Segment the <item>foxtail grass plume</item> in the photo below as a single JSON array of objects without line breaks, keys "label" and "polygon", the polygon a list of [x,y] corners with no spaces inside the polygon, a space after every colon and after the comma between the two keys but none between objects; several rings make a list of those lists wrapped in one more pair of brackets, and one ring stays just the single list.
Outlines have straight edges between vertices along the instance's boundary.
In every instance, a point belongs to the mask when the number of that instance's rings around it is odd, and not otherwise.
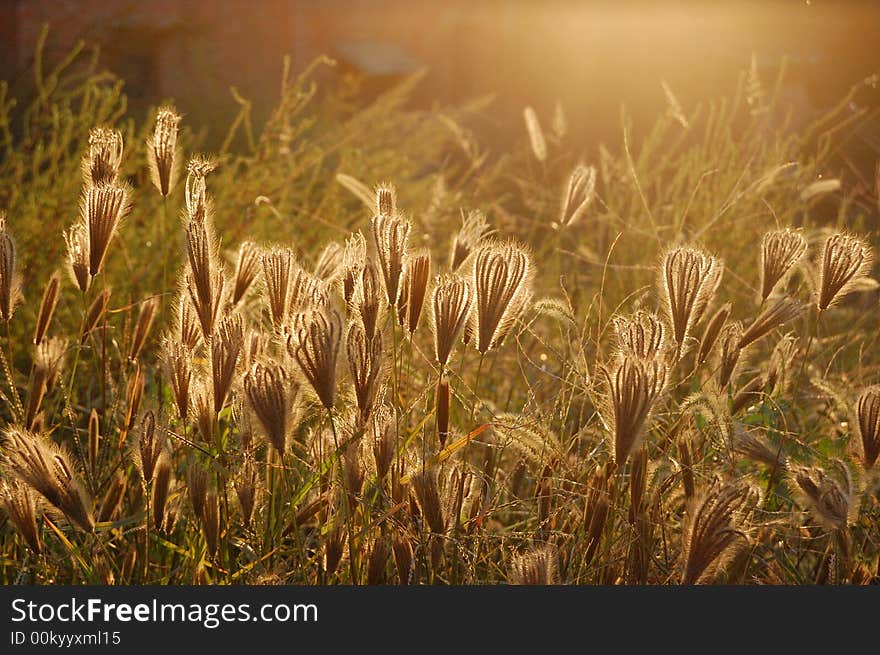
[{"label": "foxtail grass plume", "polygon": [[33,339],[34,345],[39,345],[44,339],[59,299],[60,293],[61,276],[57,273],[53,273],[47,284],[42,298],[37,317]]},{"label": "foxtail grass plume", "polygon": [[11,319],[21,298],[21,285],[16,268],[16,248],[7,228],[6,215],[5,211],[0,211],[0,316],[7,322]]},{"label": "foxtail grass plume", "polygon": [[730,316],[732,306],[729,302],[720,307],[707,323],[703,336],[701,340],[696,360],[696,364],[702,364],[707,361],[716,343],[721,332]]},{"label": "foxtail grass plume", "polygon": [[328,283],[336,281],[342,272],[345,248],[335,241],[332,241],[323,248],[318,257],[314,266],[313,273],[314,277]]},{"label": "foxtail grass plume", "polygon": [[156,432],[156,421],[155,414],[151,411],[146,411],[141,419],[140,432],[138,436],[136,453],[134,459],[143,481],[147,484],[152,483],[158,462],[164,450],[164,441]]},{"label": "foxtail grass plume", "polygon": [[378,323],[383,311],[383,301],[380,288],[381,284],[379,273],[372,261],[367,261],[356,284],[351,303],[354,307],[365,329],[367,337],[371,339],[377,332]]},{"label": "foxtail grass plume", "polygon": [[128,357],[130,361],[136,360],[139,356],[151,331],[156,315],[159,303],[158,298],[154,296],[147,299],[141,304],[140,310],[133,334]]},{"label": "foxtail grass plume", "polygon": [[719,348],[720,350],[718,372],[718,380],[719,384],[722,388],[727,386],[731,380],[738,364],[742,348],[741,344],[743,331],[741,323],[737,321],[724,326],[719,335]]},{"label": "foxtail grass plume", "polygon": [[368,338],[361,322],[356,319],[350,322],[346,339],[346,351],[349,368],[352,378],[358,410],[359,422],[363,426],[369,418],[374,408],[380,383],[380,376],[382,365],[383,345],[381,332],[376,332],[372,339]]},{"label": "foxtail grass plume", "polygon": [[82,219],[88,230],[89,272],[92,277],[97,276],[102,270],[109,245],[117,233],[120,223],[130,210],[130,192],[128,187],[110,183],[104,183],[88,187],[83,195],[81,206]]},{"label": "foxtail grass plume", "polygon": [[462,225],[456,234],[452,245],[450,261],[450,271],[457,271],[470,255],[481,243],[489,231],[489,226],[485,214],[478,210],[474,210],[463,216]]},{"label": "foxtail grass plume", "polygon": [[531,106],[526,106],[523,113],[527,132],[532,152],[536,159],[541,162],[545,161],[547,157],[547,146],[544,134],[535,111]]},{"label": "foxtail grass plume", "polygon": [[785,393],[793,374],[793,368],[792,364],[797,354],[797,339],[788,333],[777,342],[771,354],[767,370],[766,382],[769,393],[777,392],[781,395]]},{"label": "foxtail grass plume", "polygon": [[173,481],[173,474],[171,464],[167,455],[163,452],[160,456],[155,468],[155,473],[152,486],[151,507],[155,529],[161,532],[166,526],[166,508]]},{"label": "foxtail grass plume", "polygon": [[83,159],[83,172],[86,185],[95,185],[114,184],[117,180],[123,154],[123,138],[121,132],[105,127],[97,127],[89,131],[89,148],[87,156]]},{"label": "foxtail grass plume", "polygon": [[335,402],[336,386],[336,370],[342,330],[342,321],[338,312],[330,308],[311,310],[306,316],[302,326],[297,330],[296,334],[288,336],[287,345],[289,354],[293,357],[325,408],[331,411]]},{"label": "foxtail grass plume", "polygon": [[795,467],[791,474],[795,488],[818,522],[827,529],[834,530],[845,528],[848,522],[853,505],[853,484],[848,468],[842,461],[835,459],[830,463],[837,473],[837,477],[832,476],[829,472],[819,467]]},{"label": "foxtail grass plume", "polygon": [[175,336],[181,344],[193,351],[202,342],[202,336],[200,324],[194,308],[190,300],[185,276],[181,281],[181,286],[175,304],[175,324],[174,328]]},{"label": "foxtail grass plume", "polygon": [[[218,266],[214,238],[211,231],[204,198],[190,217],[186,230],[186,242],[189,267],[189,272],[185,277],[185,285],[194,308],[205,340],[209,340],[213,332],[219,309],[224,285],[224,278]],[[200,182],[193,182],[196,187]]]},{"label": "foxtail grass plume", "polygon": [[33,429],[45,394],[52,389],[59,375],[65,354],[67,343],[64,338],[50,338],[40,342],[35,351],[35,356],[29,383],[29,388],[25,412],[24,426],[28,431]]},{"label": "foxtail grass plume", "polygon": [[807,247],[806,239],[799,232],[789,229],[770,231],[762,237],[761,268],[761,301],[765,302],[773,290],[805,254]]},{"label": "foxtail grass plume", "polygon": [[97,514],[97,522],[102,523],[109,522],[115,520],[122,505],[127,487],[127,479],[123,471],[117,470],[111,479],[99,506]]},{"label": "foxtail grass plume", "polygon": [[211,371],[213,406],[214,412],[218,414],[224,407],[231,391],[233,383],[245,342],[245,328],[243,320],[240,314],[234,314],[225,318],[218,327],[217,333],[211,343]]},{"label": "foxtail grass plume", "polygon": [[427,286],[430,272],[430,254],[426,249],[412,254],[407,257],[402,278],[401,287],[397,305],[399,324],[407,329],[410,336],[415,332],[421,315],[427,290]]},{"label": "foxtail grass plume", "polygon": [[92,501],[85,490],[67,452],[53,443],[46,437],[28,432],[16,427],[10,427],[5,432],[4,463],[7,469],[45,498],[49,504],[66,516],[70,522],[87,532],[91,532],[95,526],[92,511]]},{"label": "foxtail grass plume", "polygon": [[531,256],[525,247],[515,242],[494,242],[481,246],[477,252],[474,264],[473,281],[475,292],[475,346],[482,355],[500,345],[513,325],[526,308],[531,296],[531,281],[534,273]]},{"label": "foxtail grass plume", "polygon": [[262,262],[260,250],[257,245],[249,241],[245,241],[240,246],[237,259],[236,264],[232,301],[233,306],[238,305],[252,285],[260,271]]},{"label": "foxtail grass plume", "polygon": [[147,138],[147,156],[151,180],[153,184],[163,197],[167,197],[176,184],[180,169],[181,153],[177,145],[178,134],[181,117],[172,106],[162,106],[157,112],[153,135]]},{"label": "foxtail grass plume", "polygon": [[77,221],[69,230],[65,231],[64,236],[67,248],[67,255],[70,272],[72,278],[81,292],[85,293],[89,288],[91,280],[90,271],[90,261],[88,237],[88,231],[84,223]]},{"label": "foxtail grass plume", "polygon": [[279,455],[283,455],[286,448],[287,435],[293,423],[298,406],[296,385],[282,366],[274,364],[256,362],[244,378],[245,395],[249,406],[264,432],[269,443]]},{"label": "foxtail grass plume", "polygon": [[31,487],[10,477],[11,478],[0,481],[0,504],[9,519],[18,531],[32,552],[38,554],[42,552],[42,544],[37,523],[37,505],[34,491]]},{"label": "foxtail grass plume", "polygon": [[704,492],[701,498],[692,506],[684,536],[682,557],[683,565],[682,584],[691,585],[711,582],[718,570],[748,543],[746,527],[749,510],[757,498],[757,491],[744,481],[734,481],[715,485]]},{"label": "foxtail grass plume", "polygon": [[763,310],[743,333],[739,344],[740,348],[744,348],[764,337],[774,330],[797,317],[803,311],[803,306],[792,298],[782,297],[776,302]]},{"label": "foxtail grass plume", "polygon": [[330,286],[322,280],[314,276],[300,266],[295,264],[291,270],[288,316],[294,312],[304,312],[313,308],[327,306],[330,298],[329,290]]},{"label": "foxtail grass plume", "polygon": [[435,358],[441,367],[445,367],[453,348],[469,317],[473,303],[473,292],[469,281],[455,274],[449,274],[438,277],[432,295],[432,324],[434,335],[434,350]]},{"label": "foxtail grass plume", "polygon": [[595,167],[578,164],[570,176],[564,193],[558,226],[560,230],[575,224],[580,221],[591,204],[595,195],[597,172]]},{"label": "foxtail grass plume", "polygon": [[193,353],[191,348],[185,343],[173,338],[166,338],[163,343],[162,356],[165,366],[166,374],[171,385],[172,394],[177,410],[178,419],[186,420],[188,415],[190,399],[190,389],[192,378],[192,369]]},{"label": "foxtail grass plume", "polygon": [[822,251],[817,306],[820,311],[826,310],[847,293],[859,279],[865,277],[870,271],[873,260],[871,248],[864,240],[853,235],[838,233],[827,238]]},{"label": "foxtail grass plume", "polygon": [[406,255],[408,239],[411,227],[408,221],[398,216],[379,214],[372,219],[372,231],[383,276],[388,305],[394,307],[397,301],[404,260]]},{"label": "foxtail grass plume", "polygon": [[665,340],[666,326],[655,314],[640,310],[630,317],[617,316],[612,319],[616,331],[619,350],[623,356],[631,355],[640,359],[650,360],[662,354]]},{"label": "foxtail grass plume", "polygon": [[271,319],[274,326],[278,328],[287,320],[290,306],[290,294],[291,274],[296,265],[293,252],[288,248],[275,247],[265,252],[262,256],[263,273],[266,287]]},{"label": "foxtail grass plume", "polygon": [[391,216],[395,216],[397,212],[396,199],[396,191],[393,186],[386,184],[381,184],[376,189],[375,198],[376,196],[376,209],[377,215]]},{"label": "foxtail grass plume", "polygon": [[533,549],[523,554],[515,556],[511,562],[509,577],[511,583],[517,585],[536,585],[543,586],[559,584],[558,555],[555,547],[548,545]]},{"label": "foxtail grass plume", "polygon": [[444,533],[446,528],[446,518],[440,493],[437,469],[432,468],[420,469],[411,476],[411,484],[426,524],[433,533],[438,534]]},{"label": "foxtail grass plume", "polygon": [[190,219],[200,214],[206,216],[209,211],[206,180],[208,174],[214,171],[217,163],[212,159],[203,155],[195,155],[189,161],[187,167],[187,176],[185,186],[185,207]]},{"label": "foxtail grass plume", "polygon": [[663,390],[666,382],[667,372],[665,365],[656,360],[642,360],[629,355],[619,359],[611,371],[603,369],[607,384],[608,401],[612,415],[611,425],[614,439],[614,460],[620,470],[629,456],[639,445],[644,436],[645,428],[656,402]]},{"label": "foxtail grass plume", "polygon": [[395,456],[395,439],[393,422],[388,409],[377,402],[370,423],[370,432],[372,439],[372,452],[378,480],[384,480],[388,474]]},{"label": "foxtail grass plume", "polygon": [[342,261],[343,273],[342,277],[343,295],[347,308],[352,302],[356,287],[361,279],[367,259],[367,252],[366,241],[360,232],[355,232],[346,240]]},{"label": "foxtail grass plume", "polygon": [[669,319],[673,329],[673,338],[677,346],[677,355],[680,355],[682,348],[694,325],[711,299],[720,281],[723,270],[721,262],[712,256],[701,251],[685,247],[681,247],[668,252],[663,260],[661,289]]},{"label": "foxtail grass plume", "polygon": [[865,469],[870,469],[875,463],[880,455],[880,385],[873,385],[862,391],[857,400],[857,412],[859,432],[862,448],[862,459]]},{"label": "foxtail grass plume", "polygon": [[94,407],[89,415],[88,432],[88,440],[87,447],[89,471],[93,480],[96,476],[100,451],[101,432],[100,434],[100,419],[97,411]]}]

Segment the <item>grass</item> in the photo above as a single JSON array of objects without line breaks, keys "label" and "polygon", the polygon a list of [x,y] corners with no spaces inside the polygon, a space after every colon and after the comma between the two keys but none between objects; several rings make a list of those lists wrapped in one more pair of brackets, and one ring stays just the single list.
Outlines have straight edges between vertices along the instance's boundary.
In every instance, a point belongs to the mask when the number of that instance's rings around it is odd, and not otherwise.
[{"label": "grass", "polygon": [[[845,144],[874,118],[849,109],[849,98],[805,128],[794,129],[779,96],[780,84],[746,70],[731,97],[684,109],[666,86],[670,110],[642,135],[622,112],[620,142],[585,151],[569,140],[564,119],[526,111],[522,138],[505,151],[490,151],[466,126],[486,105],[414,111],[405,101],[418,75],[366,105],[343,83],[319,91],[309,70],[294,79],[285,66],[277,107],[263,125],[251,123],[248,100],[211,159],[195,158],[203,142],[183,116],[177,142],[181,179],[165,198],[149,180],[153,115],[140,123],[127,116],[123,87],[78,52],[49,72],[37,57],[33,99],[18,106],[0,87],[0,201],[14,253],[4,248],[0,286],[11,300],[19,282],[24,298],[7,316],[3,340],[0,582],[15,583],[543,584],[866,583],[878,581],[880,514],[877,473],[878,293],[869,263],[878,221],[876,186],[847,161]],[[79,221],[85,226],[84,253],[95,253],[101,224],[110,236],[102,267],[74,277],[63,233]],[[124,147],[120,162],[88,146],[91,129],[115,129]],[[115,212],[79,209],[81,196],[124,193],[131,207]],[[773,248],[762,266],[763,235],[790,227],[807,247]],[[767,295],[761,287],[773,270],[782,274]]]}]

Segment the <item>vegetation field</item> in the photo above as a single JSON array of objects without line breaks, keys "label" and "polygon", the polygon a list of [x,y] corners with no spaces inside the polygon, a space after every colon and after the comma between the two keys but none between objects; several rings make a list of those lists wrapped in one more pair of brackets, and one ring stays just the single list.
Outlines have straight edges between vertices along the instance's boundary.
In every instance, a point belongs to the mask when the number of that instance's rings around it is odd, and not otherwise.
[{"label": "vegetation field", "polygon": [[419,75],[367,102],[353,80],[317,85],[315,71],[334,64],[324,59],[297,77],[284,66],[276,109],[256,125],[248,99],[236,96],[242,112],[209,153],[202,129],[167,104],[140,121],[128,115],[123,82],[97,70],[84,50],[55,65],[36,59],[32,94],[16,100],[0,85],[0,424],[0,581],[4,584],[868,584],[880,580],[880,293],[873,264],[878,224],[877,178],[848,159],[849,146],[874,120],[845,97],[824,116],[796,129],[778,91],[784,77],[763,80],[753,64],[731,83],[731,94],[686,108],[664,84],[669,109],[652,126],[634,125],[622,109],[619,135],[605,144],[575,143],[567,126],[590,118],[524,108],[521,137],[501,148],[481,142],[476,119],[492,110],[489,100],[416,110],[406,100]]}]

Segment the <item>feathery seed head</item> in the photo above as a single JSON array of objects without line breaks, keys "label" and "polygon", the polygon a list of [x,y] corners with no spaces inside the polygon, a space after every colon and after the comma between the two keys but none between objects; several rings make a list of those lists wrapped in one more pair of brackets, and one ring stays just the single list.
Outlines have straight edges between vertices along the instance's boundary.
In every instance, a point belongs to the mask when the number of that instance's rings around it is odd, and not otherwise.
[{"label": "feathery seed head", "polygon": [[807,248],[807,242],[801,233],[790,229],[785,229],[767,232],[762,239],[761,266],[761,302],[765,301],[779,282],[786,276],[803,256]]},{"label": "feathery seed head", "polygon": [[741,346],[743,330],[740,321],[726,324],[719,334],[719,343],[720,353],[719,358],[718,379],[719,384],[722,388],[727,386],[734,377],[734,372],[738,364],[742,348]]},{"label": "feathery seed head", "polygon": [[135,462],[144,482],[148,484],[152,482],[158,461],[164,450],[163,439],[157,435],[155,414],[151,411],[146,411],[141,419],[140,432],[138,438]]},{"label": "feathery seed head", "polygon": [[186,343],[174,338],[166,338],[163,342],[162,354],[167,376],[171,383],[172,393],[177,409],[178,418],[185,421],[188,415],[190,396],[190,388],[192,377],[192,369],[193,351]]},{"label": "feathery seed head", "polygon": [[658,360],[642,360],[630,355],[619,358],[611,371],[603,369],[606,378],[608,399],[611,411],[614,442],[614,461],[621,470],[629,455],[637,448],[644,436],[646,426],[656,402],[664,388],[667,376],[667,367]]},{"label": "feathery seed head", "polygon": [[397,301],[404,260],[407,249],[407,244],[411,227],[409,221],[395,215],[379,214],[372,219],[372,230],[380,265],[383,275],[387,301],[389,305],[393,307]]},{"label": "feathery seed head", "polygon": [[37,504],[34,490],[28,485],[9,476],[8,479],[0,480],[0,505],[29,547],[36,555],[42,552],[42,546],[37,521]]},{"label": "feathery seed head", "polygon": [[430,254],[426,249],[409,255],[406,259],[397,306],[398,312],[398,322],[408,330],[410,337],[415,332],[422,312],[430,271]]},{"label": "feathery seed head", "polygon": [[215,413],[219,413],[226,404],[233,383],[245,342],[245,331],[244,322],[240,314],[234,314],[225,318],[218,327],[217,334],[211,342],[211,361],[213,408]]},{"label": "feathery seed head", "polygon": [[524,118],[527,132],[532,152],[536,159],[541,162],[545,161],[547,157],[547,146],[545,137],[534,108],[528,106],[524,108]]},{"label": "feathery seed head", "polygon": [[56,307],[59,299],[60,292],[61,276],[57,272],[52,274],[45,288],[38,313],[33,340],[34,345],[39,345],[44,339]]},{"label": "feathery seed head", "polygon": [[680,352],[693,327],[710,301],[720,281],[723,271],[721,261],[702,251],[686,247],[681,247],[668,252],[663,260],[661,290],[669,320],[672,325],[674,340]]},{"label": "feathery seed head", "polygon": [[583,164],[578,164],[570,176],[564,193],[558,227],[562,229],[575,224],[583,217],[593,200],[595,194],[597,171],[593,165],[588,167]]},{"label": "feathery seed head", "polygon": [[386,216],[392,216],[396,215],[396,192],[393,186],[388,184],[382,184],[376,188],[376,203],[377,215]]},{"label": "feathery seed head", "polygon": [[730,315],[731,309],[731,303],[727,303],[720,308],[716,312],[708,322],[701,340],[696,362],[699,364],[705,363],[708,359],[716,342]]},{"label": "feathery seed head", "polygon": [[236,263],[235,278],[232,300],[233,307],[238,305],[244,297],[259,273],[262,261],[259,247],[251,241],[245,241],[240,246]]},{"label": "feathery seed head", "polygon": [[5,212],[0,211],[0,315],[7,323],[12,317],[16,307],[21,298],[21,285],[16,268],[16,251],[14,243],[8,232]]},{"label": "feathery seed head", "polygon": [[346,241],[344,249],[342,265],[343,269],[343,296],[347,306],[351,305],[356,286],[361,279],[367,257],[366,240],[360,232],[354,232]]},{"label": "feathery seed head", "polygon": [[303,374],[326,409],[331,410],[335,402],[336,386],[336,368],[342,332],[342,319],[338,312],[331,308],[320,308],[309,311],[305,316],[303,323],[297,330],[295,335],[288,336],[287,346],[289,354],[294,358]]},{"label": "feathery seed head", "polygon": [[474,210],[463,216],[462,225],[456,234],[451,251],[450,266],[451,271],[457,271],[470,255],[480,244],[486,236],[489,230],[489,226],[485,215],[482,211]]},{"label": "feathery seed head", "polygon": [[163,197],[167,197],[176,184],[179,173],[181,154],[177,146],[178,131],[181,117],[172,106],[163,106],[157,111],[155,127],[152,136],[147,138],[148,163],[152,183]]},{"label": "feathery seed head", "polygon": [[270,444],[280,456],[285,452],[287,435],[294,421],[298,408],[298,388],[285,370],[281,365],[257,362],[244,377],[244,389],[249,406],[263,430]]},{"label": "feathery seed head", "polygon": [[469,317],[473,303],[473,292],[469,281],[455,274],[446,274],[437,278],[432,297],[432,324],[434,335],[434,352],[436,360],[442,367],[446,365],[453,348]]},{"label": "feathery seed head", "polygon": [[147,299],[142,303],[129,350],[129,360],[133,361],[138,358],[150,333],[152,326],[154,322],[159,302],[158,297],[153,296]]},{"label": "feathery seed head", "polygon": [[758,499],[758,492],[746,482],[740,480],[721,484],[716,484],[709,488],[691,508],[684,537],[682,557],[683,565],[682,584],[691,585],[710,582],[719,569],[749,541],[745,529],[750,510]]},{"label": "feathery seed head", "polygon": [[440,492],[437,469],[433,468],[420,469],[411,476],[411,483],[423,515],[425,521],[432,532],[436,534],[444,534],[446,527],[446,518]]},{"label": "feathery seed head", "polygon": [[185,188],[185,197],[188,216],[192,219],[200,215],[207,215],[207,195],[206,178],[216,167],[216,162],[210,158],[202,155],[194,155],[187,164],[187,176]]},{"label": "feathery seed head", "polygon": [[475,291],[475,344],[478,351],[483,354],[500,345],[511,328],[525,310],[530,299],[531,281],[534,273],[531,255],[525,247],[513,241],[488,243],[480,247],[476,254],[473,273],[473,283]]},{"label": "feathery seed head", "polygon": [[345,254],[345,247],[341,245],[336,241],[332,241],[325,246],[320,253],[315,264],[313,276],[314,277],[327,283],[331,283],[336,281],[342,273]]},{"label": "feathery seed head", "polygon": [[82,220],[87,227],[89,260],[89,273],[93,278],[101,272],[110,242],[115,236],[122,220],[131,209],[129,187],[113,183],[101,183],[89,187],[85,190],[81,203]]},{"label": "feathery seed head", "polygon": [[293,251],[289,248],[275,247],[263,253],[262,258],[263,271],[272,323],[278,329],[288,318],[290,306],[290,294],[291,276],[294,268],[298,268]]},{"label": "feathery seed head", "polygon": [[112,184],[116,182],[118,175],[123,153],[123,140],[121,132],[105,127],[97,127],[89,131],[89,151],[83,162],[83,172],[86,185],[93,185]]},{"label": "feathery seed head", "polygon": [[662,354],[664,345],[666,328],[663,322],[653,313],[640,310],[630,317],[617,316],[612,319],[617,336],[619,350],[622,356],[630,355],[640,359],[651,360]]},{"label": "feathery seed head", "polygon": [[56,445],[46,437],[25,431],[16,427],[8,427],[5,432],[5,444],[4,464],[7,469],[45,498],[49,504],[66,516],[70,522],[87,532],[91,532],[94,527],[94,519],[92,513],[92,502],[81,483],[67,451]]},{"label": "feathery seed head", "polygon": [[843,233],[837,233],[827,238],[822,251],[817,306],[820,311],[824,311],[847,293],[858,280],[869,273],[873,262],[871,247],[860,237]]},{"label": "feathery seed head", "polygon": [[70,228],[63,233],[67,247],[67,256],[71,275],[81,292],[85,293],[89,287],[91,279],[88,229],[82,221],[78,221]]},{"label": "feathery seed head", "polygon": [[361,275],[357,278],[351,302],[360,318],[369,339],[376,334],[379,321],[382,315],[384,305],[380,287],[381,285],[379,273],[372,261],[368,260],[361,271]]},{"label": "feathery seed head", "polygon": [[798,316],[804,308],[799,302],[787,297],[782,297],[776,302],[762,310],[749,327],[743,332],[740,342],[740,348],[744,348],[762,338],[774,330]]},{"label": "feathery seed head", "polygon": [[357,319],[350,321],[346,341],[346,352],[353,383],[359,414],[359,424],[364,425],[369,418],[374,408],[380,383],[380,376],[382,365],[383,344],[381,332],[376,332],[372,339],[368,338],[361,322]]},{"label": "feathery seed head", "polygon": [[513,558],[510,565],[509,578],[511,583],[517,585],[538,585],[543,586],[559,584],[558,555],[556,548],[550,544],[542,547],[535,548]]},{"label": "feathery seed head", "polygon": [[794,467],[791,472],[794,490],[800,495],[801,499],[810,509],[817,521],[827,529],[832,530],[845,528],[850,517],[850,513],[853,508],[853,484],[848,468],[841,460],[833,459],[832,464],[838,476],[832,476],[829,472],[819,467]]},{"label": "feathery seed head", "polygon": [[880,385],[873,385],[863,390],[860,394],[857,401],[857,412],[859,431],[862,447],[862,459],[865,469],[870,469],[875,463],[880,455]]}]

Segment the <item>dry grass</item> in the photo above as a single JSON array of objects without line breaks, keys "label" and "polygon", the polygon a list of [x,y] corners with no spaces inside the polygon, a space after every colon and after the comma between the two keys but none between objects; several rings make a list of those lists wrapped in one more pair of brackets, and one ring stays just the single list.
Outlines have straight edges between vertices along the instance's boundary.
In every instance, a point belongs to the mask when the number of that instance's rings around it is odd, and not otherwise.
[{"label": "dry grass", "polygon": [[211,583],[377,584],[866,583],[880,576],[878,294],[871,267],[878,204],[873,184],[848,171],[837,185],[814,183],[843,169],[830,145],[866,117],[832,114],[799,132],[786,128],[783,112],[753,78],[732,100],[666,115],[637,145],[625,116],[621,146],[583,158],[567,140],[563,120],[546,133],[534,108],[526,109],[524,138],[506,153],[490,155],[464,126],[470,109],[418,112],[405,109],[406,84],[364,107],[341,89],[319,96],[308,75],[284,81],[279,105],[258,134],[245,109],[215,158],[192,154],[199,142],[172,108],[162,108],[143,126],[126,119],[119,86],[96,74],[69,76],[61,68],[37,82],[35,103],[17,111],[0,92],[3,131],[0,170],[0,313],[6,326],[2,351],[0,478],[0,582]]}]

